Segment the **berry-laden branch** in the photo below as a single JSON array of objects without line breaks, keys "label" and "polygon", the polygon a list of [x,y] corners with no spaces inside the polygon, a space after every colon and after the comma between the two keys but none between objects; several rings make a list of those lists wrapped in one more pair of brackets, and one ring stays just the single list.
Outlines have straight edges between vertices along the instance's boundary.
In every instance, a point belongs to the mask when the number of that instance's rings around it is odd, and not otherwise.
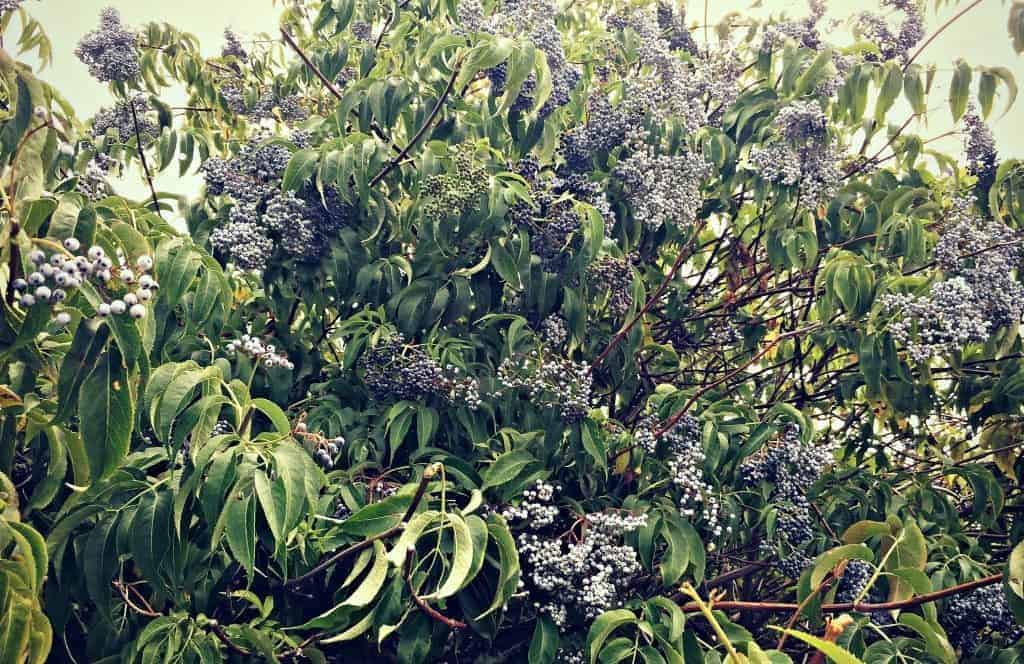
[{"label": "berry-laden branch", "polygon": [[415,551],[414,547],[409,547],[406,552],[406,556],[403,568],[404,577],[409,588],[413,601],[427,616],[453,630],[465,629],[468,626],[463,622],[446,616],[433,607],[418,595],[412,581],[413,560]]},{"label": "berry-laden branch", "polygon": [[325,559],[307,572],[283,583],[283,587],[291,589],[316,576],[343,560],[372,546],[375,541],[388,538],[401,532],[417,509],[423,498],[428,484],[437,474],[440,464],[433,464],[425,469],[412,500],[401,520],[395,526],[345,548],[339,550]]},{"label": "berry-laden branch", "polygon": [[[950,596],[964,593],[1000,582],[1003,578],[1003,574],[995,574],[951,587],[916,596],[905,600],[877,603],[854,602],[823,604],[820,609],[827,612],[854,611],[865,613],[894,610],[914,607]],[[719,601],[714,603],[715,608],[725,610],[760,612],[791,612],[799,609],[801,604],[793,603],[734,601]],[[702,609],[695,601],[680,606],[684,612],[697,612]]]}]

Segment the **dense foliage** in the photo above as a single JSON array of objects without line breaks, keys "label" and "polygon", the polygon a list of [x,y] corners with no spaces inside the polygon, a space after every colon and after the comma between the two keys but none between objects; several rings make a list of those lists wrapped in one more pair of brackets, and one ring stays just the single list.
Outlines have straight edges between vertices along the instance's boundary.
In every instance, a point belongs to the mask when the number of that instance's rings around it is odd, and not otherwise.
[{"label": "dense foliage", "polygon": [[[224,661],[577,662],[1020,661],[1024,597],[1023,521],[1024,287],[1021,283],[1024,163],[1000,159],[987,122],[1017,95],[1010,70],[957,60],[952,71],[928,65],[923,5],[891,0],[835,23],[818,0],[804,17],[698,25],[676,3],[614,0],[310,0],[285,3],[278,32],[245,39],[228,30],[217,55],[201,54],[196,38],[162,22],[130,27],[108,8],[74,53],[113,97],[92,119],[79,118],[60,93],[0,49],[0,147],[3,214],[0,251],[0,661]],[[48,38],[18,0],[0,0],[5,44],[51,59]],[[933,151],[926,119],[951,113],[964,140],[964,157]],[[169,169],[204,182],[188,198],[158,192],[153,177]],[[151,194],[139,202],[116,194],[118,175],[138,176]],[[1008,27],[1016,49],[1024,51],[1024,5],[1013,4]],[[164,102],[173,85],[185,88],[187,107]]]}]

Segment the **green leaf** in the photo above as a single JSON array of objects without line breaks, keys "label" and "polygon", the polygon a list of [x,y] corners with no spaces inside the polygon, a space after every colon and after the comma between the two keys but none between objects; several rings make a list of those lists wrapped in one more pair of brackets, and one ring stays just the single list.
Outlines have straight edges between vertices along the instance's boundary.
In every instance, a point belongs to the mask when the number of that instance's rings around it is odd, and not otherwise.
[{"label": "green leaf", "polygon": [[872,537],[887,534],[891,531],[887,523],[867,520],[863,520],[853,524],[847,528],[841,536],[841,540],[847,544],[853,544],[865,542]]},{"label": "green leaf", "polygon": [[846,544],[831,549],[820,554],[815,561],[810,579],[811,589],[817,588],[828,573],[842,561],[846,560],[855,559],[873,562],[874,558],[872,550],[863,544]]},{"label": "green leaf", "polygon": [[120,353],[112,346],[99,360],[95,368],[81,385],[78,402],[81,434],[86,447],[93,481],[105,477],[114,471],[128,453],[134,418],[134,400],[130,383],[122,363]]},{"label": "green leaf", "polygon": [[305,149],[297,151],[293,154],[283,174],[281,187],[283,191],[298,191],[316,170],[317,166],[318,154],[315,150]]},{"label": "green leaf", "polygon": [[408,549],[414,546],[426,528],[440,516],[440,512],[433,510],[428,510],[417,514],[408,521],[401,534],[388,555],[388,559],[393,566],[400,567],[404,564]]},{"label": "green leaf", "polygon": [[314,467],[311,473],[306,462],[308,455],[296,445],[289,441],[277,446],[273,452],[276,470],[278,474],[277,482],[282,483],[284,494],[284,507],[283,534],[287,534],[297,525],[304,515],[307,494],[305,480],[318,472]]},{"label": "green leaf", "polygon": [[369,505],[356,512],[341,524],[340,529],[344,534],[366,537],[381,533],[398,524],[411,503],[412,496],[408,494],[398,494]]},{"label": "green leaf", "polygon": [[810,634],[797,630],[789,629],[785,629],[775,626],[768,626],[773,629],[783,632],[788,635],[798,639],[819,650],[833,660],[837,664],[863,664],[862,661],[844,649],[837,645]]},{"label": "green leaf", "polygon": [[674,518],[665,518],[661,531],[661,535],[668,544],[659,566],[665,586],[674,586],[679,581],[690,561],[690,554],[689,543],[678,520]]},{"label": "green leaf", "polygon": [[608,637],[617,629],[625,625],[637,623],[637,617],[633,612],[626,609],[617,609],[602,613],[593,621],[587,635],[586,644],[587,659],[592,664],[597,661],[603,646]]},{"label": "green leaf", "polygon": [[283,484],[278,480],[270,480],[267,474],[262,470],[257,470],[253,476],[253,484],[255,493],[258,498],[261,508],[275,541],[280,546],[284,540],[285,532],[285,492]]},{"label": "green leaf", "polygon": [[525,467],[536,460],[529,452],[523,449],[517,449],[502,454],[492,463],[482,475],[483,481],[482,490],[492,487],[500,486],[509,482],[516,478]]},{"label": "green leaf", "polygon": [[477,621],[502,608],[517,590],[521,571],[517,548],[514,540],[503,517],[493,513],[488,517],[488,531],[498,550],[499,556],[499,575],[494,599],[490,607],[476,618]]},{"label": "green leaf", "polygon": [[229,497],[225,509],[225,532],[227,543],[233,556],[245,570],[250,581],[254,580],[253,573],[255,564],[256,544],[256,515],[255,502],[251,495],[244,498],[239,498],[234,490]]},{"label": "green leaf", "polygon": [[84,321],[76,328],[70,349],[62,360],[57,387],[57,410],[51,422],[57,424],[67,419],[74,410],[78,402],[77,397],[79,388],[93,369],[105,347],[111,331],[108,326],[92,321]]},{"label": "green leaf", "polygon": [[949,102],[954,121],[958,121],[963,115],[966,110],[969,98],[972,74],[970,66],[962,60],[957,62],[950,87]]},{"label": "green leaf", "polygon": [[344,600],[343,605],[347,606],[360,607],[368,605],[375,598],[382,588],[388,572],[388,558],[384,544],[379,539],[373,542],[373,564],[363,580],[350,596]]},{"label": "green leaf", "polygon": [[172,528],[171,529],[172,499],[171,492],[164,490],[146,491],[142,498],[131,522],[130,532],[132,553],[137,564],[148,581],[154,585],[163,586],[160,569],[162,564],[170,549]]},{"label": "green leaf", "polygon": [[919,615],[904,612],[899,615],[899,624],[908,626],[918,633],[924,639],[927,652],[938,660],[947,664],[953,664],[958,661],[957,655],[949,641],[945,632],[937,622],[927,621]]},{"label": "green leaf", "polygon": [[1024,542],[1020,542],[1014,546],[1008,561],[1007,568],[1007,584],[1012,591],[1019,597],[1024,598]]},{"label": "green leaf", "polygon": [[533,636],[528,653],[528,664],[553,664],[559,644],[559,636],[557,628],[553,622],[548,616],[541,614],[537,620]]},{"label": "green leaf", "polygon": [[453,538],[452,554],[449,563],[449,571],[448,575],[438,589],[433,593],[423,596],[424,599],[443,599],[453,595],[464,586],[468,579],[468,574],[472,567],[473,555],[473,543],[471,534],[468,526],[462,517],[450,512],[447,517],[448,525],[452,528]]}]

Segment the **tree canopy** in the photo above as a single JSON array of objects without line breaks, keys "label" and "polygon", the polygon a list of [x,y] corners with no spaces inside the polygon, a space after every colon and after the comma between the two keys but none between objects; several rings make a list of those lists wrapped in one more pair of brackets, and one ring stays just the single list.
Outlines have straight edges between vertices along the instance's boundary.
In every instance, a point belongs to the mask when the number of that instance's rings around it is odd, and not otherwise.
[{"label": "tree canopy", "polygon": [[[577,663],[1016,662],[1024,658],[1024,521],[1024,409],[1023,162],[1001,158],[987,123],[1013,105],[1018,90],[1011,70],[958,59],[951,71],[930,64],[928,47],[952,22],[925,32],[926,5],[894,0],[837,19],[815,0],[804,15],[759,21],[736,13],[707,26],[679,2],[634,0],[287,0],[267,34],[242,37],[227,29],[218,55],[202,54],[197,38],[161,21],[130,27],[110,8],[83,34],[74,54],[111,91],[108,105],[88,119],[18,56],[29,51],[45,66],[53,48],[27,2],[0,0],[0,295],[0,662],[340,661]],[[964,154],[936,151],[928,118],[956,121]],[[202,176],[202,186],[185,196],[158,191],[153,178],[166,171]],[[1007,28],[1016,50],[1024,51],[1024,4],[1011,4]],[[117,180],[128,174],[147,186],[142,201],[117,194]],[[166,102],[172,88],[185,89],[187,106]],[[951,22],[980,3],[963,1]]]}]

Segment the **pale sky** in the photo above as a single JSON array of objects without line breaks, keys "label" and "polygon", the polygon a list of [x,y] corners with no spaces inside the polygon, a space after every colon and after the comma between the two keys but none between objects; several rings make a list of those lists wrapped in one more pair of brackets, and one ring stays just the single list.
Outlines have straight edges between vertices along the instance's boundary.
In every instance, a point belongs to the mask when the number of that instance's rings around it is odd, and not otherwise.
[{"label": "pale sky", "polygon": [[[81,35],[97,26],[100,9],[107,6],[117,7],[125,24],[136,26],[155,20],[170,23],[197,36],[206,55],[219,55],[223,29],[229,26],[246,39],[259,32],[275,33],[281,6],[270,0],[45,0],[25,0],[24,7],[43,24],[54,45],[54,64],[40,75],[57,86],[76,108],[81,119],[88,118],[99,106],[110,104],[110,96],[105,86],[91,79],[86,68],[72,53]],[[956,58],[961,57],[972,65],[1007,66],[1024,88],[1024,60],[1013,52],[1006,28],[1008,5],[1002,0],[985,0],[939,37],[925,52],[919,62],[936,64],[940,69],[929,103],[930,107],[939,107],[919,133],[925,138],[943,133],[952,127],[946,99],[950,71]],[[1002,156],[1024,157],[1024,132],[1017,131],[1024,119],[1024,97],[1023,93],[1012,111],[1000,119],[1003,106],[998,99],[992,118],[994,135]],[[805,0],[764,0],[760,9],[750,10],[751,0],[709,0],[709,17],[712,24],[729,11],[739,11],[760,17],[782,11],[797,15],[807,13]],[[194,176],[181,181],[172,167],[158,178],[157,189],[193,194],[198,183]],[[928,0],[928,34],[967,4],[967,0],[948,2],[936,15],[933,2]],[[830,16],[841,17],[872,8],[872,1],[831,0]],[[140,185],[127,182],[118,188],[125,195],[142,197],[145,191]],[[950,152],[959,150],[960,138],[950,138],[935,144]],[[690,2],[689,18],[699,18],[704,10],[703,2]],[[173,104],[184,102],[183,92],[168,92],[163,98]],[[889,118],[905,118],[910,114],[896,108]],[[702,33],[698,30],[694,37],[701,39]]]}]

